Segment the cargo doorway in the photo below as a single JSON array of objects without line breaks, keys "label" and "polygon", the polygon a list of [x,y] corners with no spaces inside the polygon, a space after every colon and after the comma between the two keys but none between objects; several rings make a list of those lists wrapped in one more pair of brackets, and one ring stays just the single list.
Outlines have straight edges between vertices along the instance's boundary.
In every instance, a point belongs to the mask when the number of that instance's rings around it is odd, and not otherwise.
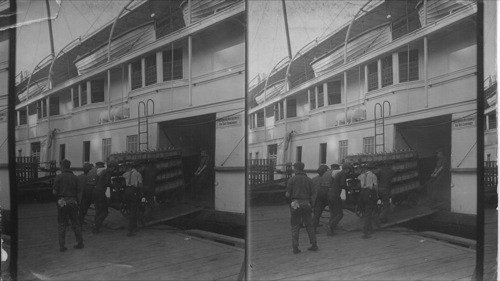
[{"label": "cargo doorway", "polygon": [[[183,199],[188,202],[205,207],[213,208],[215,199],[214,190],[215,173],[213,167],[215,152],[215,124],[216,114],[206,114],[197,116],[167,121],[159,123],[158,147],[163,148],[174,147],[182,150],[182,155],[183,173],[185,185]],[[202,150],[207,151],[209,162],[206,173],[201,180],[199,188],[196,192],[200,198],[193,198],[192,188],[194,187],[195,172],[200,164]]]},{"label": "cargo doorway", "polygon": [[442,203],[442,209],[450,210],[451,200],[451,175],[450,171],[451,151],[451,129],[452,115],[441,116],[396,124],[395,144],[394,148],[397,150],[406,149],[411,149],[416,151],[418,155],[418,164],[419,180],[422,185],[426,185],[429,181],[432,173],[436,165],[437,159],[437,151],[440,150],[443,152],[445,160],[445,168],[440,176],[434,183],[435,187],[438,188],[437,196]]}]

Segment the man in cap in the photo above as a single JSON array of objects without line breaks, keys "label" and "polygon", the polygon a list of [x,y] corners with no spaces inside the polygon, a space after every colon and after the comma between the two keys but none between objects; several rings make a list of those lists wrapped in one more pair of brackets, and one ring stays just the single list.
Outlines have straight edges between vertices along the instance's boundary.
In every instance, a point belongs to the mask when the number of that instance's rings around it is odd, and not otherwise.
[{"label": "man in cap", "polygon": [[127,236],[131,237],[134,236],[137,231],[138,210],[142,196],[143,180],[142,176],[137,170],[141,165],[137,162],[133,162],[127,166],[127,171],[123,174],[126,184],[125,195],[125,199],[130,209],[129,218],[128,231]]},{"label": "man in cap", "polygon": [[344,190],[346,187],[347,181],[347,177],[352,171],[352,166],[348,163],[342,165],[342,170],[336,173],[333,179],[331,187],[328,191],[328,200],[330,213],[328,236],[335,236],[335,229],[343,217],[342,200],[340,196],[343,188]]},{"label": "man in cap", "polygon": [[313,186],[313,193],[312,197],[313,209],[316,204],[316,201],[319,189],[320,189],[320,184],[322,177],[324,174],[328,169],[329,168],[325,165],[320,165],[316,171],[318,175],[312,178]]},{"label": "man in cap", "polygon": [[300,162],[297,162],[293,165],[295,174],[287,183],[285,196],[291,200],[290,208],[291,216],[291,221],[292,243],[293,253],[297,254],[301,252],[299,248],[299,231],[301,222],[303,222],[305,226],[312,246],[307,249],[311,251],[316,251],[318,250],[315,232],[312,226],[312,211],[311,207],[312,187],[312,180],[308,177],[304,171],[304,163]]},{"label": "man in cap", "polygon": [[361,186],[361,193],[360,191],[361,202],[363,206],[363,217],[364,223],[363,230],[363,234],[362,238],[366,239],[371,237],[372,229],[372,218],[377,199],[378,182],[376,175],[371,171],[376,168],[374,166],[363,163],[361,166],[362,173],[358,176]]},{"label": "man in cap", "polygon": [[99,176],[95,187],[93,190],[93,199],[95,210],[94,228],[92,232],[95,234],[99,233],[103,223],[108,214],[108,201],[106,195],[106,191],[111,185],[111,179],[115,174],[117,170],[118,166],[115,161],[109,161],[107,167],[107,168],[102,170]]},{"label": "man in cap", "polygon": [[317,229],[319,225],[319,221],[323,212],[325,207],[329,205],[328,196],[328,191],[331,186],[333,180],[331,176],[332,172],[327,165],[323,165],[319,166],[324,170],[320,179],[319,180],[319,187],[314,205],[313,226],[315,233],[318,233]]},{"label": "man in cap", "polygon": [[58,235],[60,250],[62,252],[66,251],[65,243],[66,225],[68,224],[68,220],[70,221],[78,244],[73,247],[76,249],[80,249],[84,248],[82,233],[79,221],[78,210],[78,190],[79,182],[77,178],[70,169],[71,163],[69,160],[63,159],[60,164],[61,168],[61,174],[57,175],[54,181],[53,190],[53,195],[57,196],[58,230]]},{"label": "man in cap", "polygon": [[83,166],[83,173],[78,176],[80,186],[79,203],[79,221],[81,225],[83,225],[85,216],[86,216],[88,209],[92,203],[92,191],[95,184],[91,186],[87,184],[88,180],[88,176],[93,167],[93,165],[87,162]]}]

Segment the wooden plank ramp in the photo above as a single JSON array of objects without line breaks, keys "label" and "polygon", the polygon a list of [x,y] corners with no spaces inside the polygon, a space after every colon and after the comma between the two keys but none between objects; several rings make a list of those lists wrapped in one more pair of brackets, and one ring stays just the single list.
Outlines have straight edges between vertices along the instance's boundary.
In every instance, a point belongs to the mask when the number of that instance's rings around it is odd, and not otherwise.
[{"label": "wooden plank ramp", "polygon": [[333,237],[328,237],[323,230],[317,235],[319,252],[310,252],[305,249],[310,246],[305,229],[301,228],[299,242],[302,253],[296,255],[292,254],[289,209],[287,205],[280,206],[257,206],[250,209],[248,245],[249,269],[248,274],[249,280],[422,280],[426,279],[435,280],[451,280],[471,277],[475,266],[475,250],[424,237],[411,230],[399,227],[389,227],[376,231],[371,239],[362,239],[361,231],[351,231],[339,230],[337,235]]},{"label": "wooden plank ramp", "polygon": [[126,237],[126,230],[117,230],[106,228],[98,236],[87,231],[83,232],[85,248],[81,250],[76,250],[71,247],[75,244],[73,232],[68,228],[66,239],[67,252],[60,253],[58,248],[57,231],[57,217],[55,203],[42,204],[19,205],[19,243],[18,280],[221,280],[229,278],[235,280],[239,273],[244,257],[243,249],[190,236],[177,229],[159,226],[141,229],[135,237]]}]

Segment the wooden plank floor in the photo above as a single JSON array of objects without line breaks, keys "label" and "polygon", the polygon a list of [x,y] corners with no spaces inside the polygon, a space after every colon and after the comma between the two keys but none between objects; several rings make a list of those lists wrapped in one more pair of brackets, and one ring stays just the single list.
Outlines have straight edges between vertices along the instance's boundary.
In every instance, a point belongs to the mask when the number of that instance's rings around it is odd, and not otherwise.
[{"label": "wooden plank floor", "polygon": [[485,223],[484,248],[484,276],[483,274],[484,280],[497,280],[498,274],[497,260],[498,248],[498,212],[493,208],[485,208]]},{"label": "wooden plank floor", "polygon": [[280,206],[261,206],[251,207],[249,223],[250,234],[248,240],[250,250],[249,255],[250,264],[248,275],[251,280],[456,280],[471,277],[475,267],[475,251],[470,249],[423,237],[412,231],[404,228],[394,227],[385,228],[376,232],[371,239],[361,239],[361,232],[340,230],[338,235],[331,237],[326,236],[324,229],[317,235],[319,252],[310,252],[305,249],[310,246],[305,229],[301,229],[300,236],[300,247],[303,252],[297,255],[292,255],[288,205]]},{"label": "wooden plank floor", "polygon": [[[71,247],[75,244],[73,232],[68,228],[66,239],[67,252],[62,253],[58,251],[56,208],[54,202],[49,204],[27,204],[19,206],[19,242],[18,275],[19,280],[220,280],[224,279],[235,280],[239,274],[245,251],[239,248],[188,236],[176,229],[161,225],[141,229],[135,237],[126,237],[126,230],[121,228],[115,229],[105,228],[101,234],[95,235],[88,231],[84,231],[84,238],[85,250],[76,250]],[[111,215],[107,218],[108,224],[110,219],[120,217],[117,212],[110,209]]]}]

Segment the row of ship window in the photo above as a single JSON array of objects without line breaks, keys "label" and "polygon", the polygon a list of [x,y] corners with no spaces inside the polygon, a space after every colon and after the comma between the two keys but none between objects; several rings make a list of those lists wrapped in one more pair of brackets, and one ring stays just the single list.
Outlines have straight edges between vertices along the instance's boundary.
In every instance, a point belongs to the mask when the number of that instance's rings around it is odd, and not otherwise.
[{"label": "row of ship window", "polygon": [[[102,141],[102,159],[99,161],[105,161],[111,154],[112,138],[103,138]],[[134,152],[138,151],[138,135],[130,135],[126,137],[126,147],[127,151]],[[82,157],[83,163],[90,162],[91,141],[83,141],[82,150]],[[30,150],[31,152],[30,156],[40,157],[41,143],[38,141],[30,144]],[[66,158],[66,144],[59,144],[59,161],[60,161]],[[18,152],[21,153],[21,151]]]},{"label": "row of ship window", "polygon": [[[323,107],[327,105],[332,105],[341,104],[341,80],[327,82],[308,89],[309,109],[312,110]],[[379,89],[379,70],[381,78],[381,88],[394,84],[393,73],[392,54],[388,56],[380,59],[380,71],[377,60],[367,65],[367,88],[368,92]],[[419,72],[418,49],[400,52],[398,54],[399,83],[414,81],[419,79]],[[268,118],[274,116],[275,122],[285,118],[284,100],[276,102],[273,106],[273,110],[262,110],[250,115],[250,127],[251,129],[265,126],[264,117]],[[286,103],[286,118],[297,117],[297,103],[295,98],[287,98]],[[327,100],[325,102],[325,91]]]},{"label": "row of ship window", "polygon": [[[363,138],[363,154],[371,154],[375,153],[375,137],[372,136]],[[348,140],[340,140],[338,143],[338,163],[342,163],[348,154]],[[331,163],[327,161],[334,161],[331,159],[327,159],[327,143],[319,143],[319,163],[324,164]],[[267,145],[267,159],[277,159],[278,148],[278,144]],[[302,162],[303,146],[297,146],[295,150],[295,162]],[[248,156],[250,160],[255,159],[259,159],[259,152],[254,153],[250,152]]]},{"label": "row of ship window", "polygon": [[[104,102],[105,98],[104,92],[105,79],[97,79],[90,81],[90,101],[87,100],[87,83],[84,82],[72,88],[73,96],[72,101],[74,109],[85,105],[89,103],[95,103]],[[144,58],[145,64],[145,84],[142,83],[142,58],[136,61],[131,63],[131,86],[132,90],[145,86],[157,83],[157,74],[156,53]],[[19,120],[16,120],[18,125],[22,125],[27,124],[27,116],[37,114],[39,120],[48,116],[56,116],[60,114],[59,105],[59,96],[52,96],[48,98],[49,102],[49,108],[47,111],[47,99],[43,99],[35,103],[28,105],[28,109],[25,108],[19,109]],[[162,52],[163,81],[170,81],[184,78],[183,77],[182,48]]]}]

